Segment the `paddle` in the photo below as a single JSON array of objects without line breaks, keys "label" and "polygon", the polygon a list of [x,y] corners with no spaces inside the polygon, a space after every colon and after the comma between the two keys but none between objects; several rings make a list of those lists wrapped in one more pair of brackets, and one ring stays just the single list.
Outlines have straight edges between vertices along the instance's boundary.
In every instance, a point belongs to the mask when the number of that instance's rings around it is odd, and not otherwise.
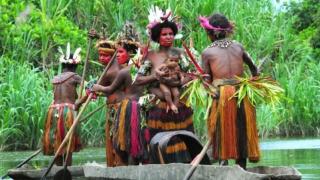
[{"label": "paddle", "polygon": [[102,109],[105,105],[106,104],[102,104],[95,109],[89,113],[84,117],[79,121],[82,122],[83,122],[93,115],[93,114]]},{"label": "paddle", "polygon": [[[63,180],[71,179],[72,176],[70,172],[67,168],[67,164],[66,161],[68,160],[69,156],[70,147],[71,141],[70,143],[71,137],[68,144],[68,149],[67,154],[65,158],[66,160],[64,162],[64,168],[56,172],[55,176],[54,174],[54,179],[65,179]],[[80,122],[82,122],[89,118],[91,116],[96,112],[103,108],[106,105],[104,104],[101,105],[91,112],[86,115],[85,117],[80,120]]]},{"label": "paddle", "polygon": [[69,153],[71,145],[71,139],[73,138],[70,138],[68,144],[67,153],[65,157],[63,169],[59,170],[54,176],[54,180],[72,180],[72,176],[70,171],[67,168],[67,164],[69,157]]},{"label": "paddle", "polygon": [[200,153],[195,157],[191,163],[192,166],[191,167],[188,171],[183,180],[189,180],[193,174],[199,164],[203,158],[206,153],[208,149],[210,144],[211,144],[211,139],[210,137]]},{"label": "paddle", "polygon": [[[42,150],[41,148],[39,149],[28,157],[28,158],[23,161],[16,166],[15,168],[19,168],[28,162],[33,158],[39,154]],[[8,176],[8,173],[7,173],[0,178],[3,179],[7,176]]]},{"label": "paddle", "polygon": [[[58,155],[61,151],[63,147],[69,139],[72,136],[76,126],[79,123],[80,119],[81,116],[84,111],[84,110],[89,103],[93,95],[93,93],[90,93],[87,99],[76,118],[60,145],[56,152],[54,157],[47,170],[41,179],[45,179],[48,174],[50,171]],[[102,79],[104,75],[108,70],[116,57],[117,51],[116,51],[108,64],[101,75],[97,83],[98,84],[100,84]]]}]

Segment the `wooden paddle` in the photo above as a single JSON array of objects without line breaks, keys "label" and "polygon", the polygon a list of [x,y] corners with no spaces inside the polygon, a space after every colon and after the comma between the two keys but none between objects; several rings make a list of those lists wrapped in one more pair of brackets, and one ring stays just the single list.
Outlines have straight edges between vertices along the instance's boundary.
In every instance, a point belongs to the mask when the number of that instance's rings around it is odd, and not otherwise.
[{"label": "wooden paddle", "polygon": [[[64,164],[64,168],[56,172],[55,176],[54,174],[54,179],[60,179],[67,180],[72,179],[72,176],[70,172],[67,168],[67,162],[69,158],[69,153],[71,145],[71,139],[73,138],[70,138],[68,144],[68,149],[65,159]],[[91,112],[86,115],[85,117],[80,120],[80,122],[82,122],[89,118],[91,116],[96,112],[103,108],[106,105],[104,104],[101,105]]]},{"label": "wooden paddle", "polygon": [[199,164],[205,155],[211,143],[211,139],[210,136],[207,142],[200,153],[195,157],[191,163],[192,166],[191,167],[188,171],[183,180],[189,180],[193,174]]}]

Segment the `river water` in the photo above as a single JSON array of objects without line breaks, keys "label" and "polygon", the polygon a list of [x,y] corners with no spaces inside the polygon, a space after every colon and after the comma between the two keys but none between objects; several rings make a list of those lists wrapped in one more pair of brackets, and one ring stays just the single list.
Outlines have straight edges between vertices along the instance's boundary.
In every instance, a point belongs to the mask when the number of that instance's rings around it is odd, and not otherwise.
[{"label": "river water", "polygon": [[[267,166],[292,166],[299,170],[302,174],[302,179],[309,179],[320,180],[320,139],[273,139],[271,140],[264,140],[260,142],[260,144],[262,151],[262,157],[259,163],[249,163],[248,166],[256,166],[260,165]],[[30,155],[35,151],[25,151],[23,152],[0,152],[0,174],[1,176],[6,173],[7,170],[15,166],[25,159],[25,158]],[[74,153],[73,160],[74,158],[74,164],[83,164],[87,162],[105,162],[105,152],[104,148],[88,148],[78,153]],[[39,155],[29,162],[35,167],[39,167],[47,166],[50,158],[42,155]]]}]

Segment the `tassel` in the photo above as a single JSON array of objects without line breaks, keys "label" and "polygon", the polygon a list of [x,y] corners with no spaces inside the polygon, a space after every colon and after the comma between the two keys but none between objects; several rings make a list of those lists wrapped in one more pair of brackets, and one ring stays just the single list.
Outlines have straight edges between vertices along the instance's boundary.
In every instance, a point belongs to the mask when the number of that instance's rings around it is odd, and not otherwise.
[{"label": "tassel", "polygon": [[256,123],[256,114],[254,106],[251,104],[249,99],[247,98],[249,97],[245,97],[243,101],[244,103],[245,114],[246,120],[247,138],[248,156],[250,161],[255,162],[259,161],[260,153],[258,141],[258,133]]},{"label": "tassel", "polygon": [[235,98],[230,99],[236,91],[235,87],[228,85],[224,86],[222,86],[220,90],[220,97],[219,104],[221,112],[220,113],[221,119],[220,124],[221,122],[221,159],[225,160],[228,159],[237,159],[238,157],[237,146],[237,136],[236,125],[237,107],[237,103]]},{"label": "tassel", "polygon": [[106,118],[105,133],[106,141],[105,139],[106,147],[106,157],[107,167],[113,167],[114,165],[114,157],[112,151],[113,153],[112,139],[111,141],[110,132],[110,123],[109,123],[111,107],[108,107],[106,114]]},{"label": "tassel", "polygon": [[131,132],[130,130],[131,136],[131,141],[130,154],[135,158],[137,157],[140,150],[139,132],[138,126],[139,124],[138,119],[137,106],[138,106],[136,101],[132,101],[132,105],[131,120]]},{"label": "tassel", "polygon": [[120,150],[125,151],[126,147],[126,143],[125,130],[125,119],[126,109],[128,102],[128,101],[126,98],[121,105],[121,110],[119,120],[118,138],[118,145],[120,146]]},{"label": "tassel", "polygon": [[[58,132],[55,133],[54,152],[56,152],[56,151],[59,147],[64,137],[64,122],[63,111],[63,107],[59,107],[58,113],[59,115],[57,116],[59,116],[57,120],[57,127],[56,131]],[[64,153],[64,147],[63,149],[60,153],[59,155],[65,154]]]},{"label": "tassel", "polygon": [[147,128],[145,128],[144,131],[144,137],[147,143],[148,145],[150,141],[150,130]]},{"label": "tassel", "polygon": [[54,108],[49,108],[46,121],[45,126],[45,130],[43,140],[43,151],[45,155],[49,155],[54,152],[52,150],[52,145],[50,141],[51,138],[50,135],[51,128],[53,117],[52,118],[53,114]]},{"label": "tassel", "polygon": [[[69,130],[73,123],[73,113],[71,109],[68,108],[70,107],[66,107],[67,111],[66,124],[67,130]],[[75,134],[73,134],[71,141],[70,153],[71,152],[73,152],[75,148]],[[65,134],[64,135],[65,137]]]},{"label": "tassel", "polygon": [[215,98],[212,103],[211,111],[208,119],[207,120],[208,133],[209,137],[212,137],[214,134],[215,130],[218,117],[218,113],[219,111],[218,106],[218,102]]}]

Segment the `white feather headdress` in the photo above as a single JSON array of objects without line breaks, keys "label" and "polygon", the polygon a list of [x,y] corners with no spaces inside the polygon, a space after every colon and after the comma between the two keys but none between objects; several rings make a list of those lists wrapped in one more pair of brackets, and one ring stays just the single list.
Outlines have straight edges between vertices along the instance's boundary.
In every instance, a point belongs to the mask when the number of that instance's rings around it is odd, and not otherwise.
[{"label": "white feather headdress", "polygon": [[72,57],[70,57],[70,44],[68,41],[66,52],[66,53],[65,55],[60,46],[58,49],[58,50],[61,55],[59,59],[60,63],[73,64],[79,64],[81,62],[81,58],[80,54],[81,48],[77,48],[74,53]]},{"label": "white feather headdress", "polygon": [[[173,16],[172,12],[169,6],[168,10],[167,8],[165,12],[161,10],[158,6],[154,6],[152,5],[148,10],[149,14],[148,17],[149,23],[147,26],[147,32],[150,37],[151,33],[151,29],[157,25],[158,24],[162,23],[166,21],[170,21],[175,23],[178,29],[181,29],[181,25],[180,24],[176,22],[177,17]],[[183,36],[181,34],[177,34],[175,38],[178,39],[179,39]]]}]

